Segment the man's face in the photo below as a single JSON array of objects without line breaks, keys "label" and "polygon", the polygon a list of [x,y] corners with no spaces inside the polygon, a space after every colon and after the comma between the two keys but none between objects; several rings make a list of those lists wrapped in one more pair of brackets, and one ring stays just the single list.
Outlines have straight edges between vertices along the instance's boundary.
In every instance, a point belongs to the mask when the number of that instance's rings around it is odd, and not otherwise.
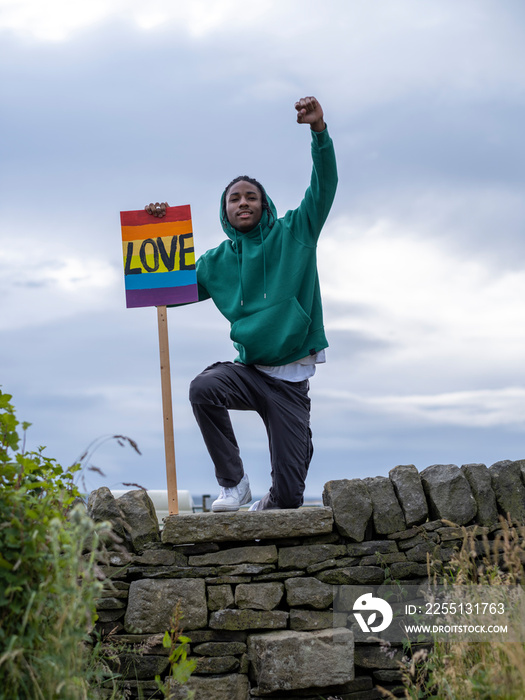
[{"label": "man's face", "polygon": [[230,187],[226,195],[226,212],[229,223],[236,229],[241,232],[246,232],[251,230],[256,227],[260,220],[262,215],[262,197],[258,187],[246,181],[239,181]]}]

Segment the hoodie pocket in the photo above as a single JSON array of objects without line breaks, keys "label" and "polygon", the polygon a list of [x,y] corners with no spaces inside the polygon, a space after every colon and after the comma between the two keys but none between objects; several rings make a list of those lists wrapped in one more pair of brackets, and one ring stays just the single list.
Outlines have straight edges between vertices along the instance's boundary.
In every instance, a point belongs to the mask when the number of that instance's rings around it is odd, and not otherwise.
[{"label": "hoodie pocket", "polygon": [[311,320],[294,296],[268,308],[240,319],[232,324],[230,336],[244,364],[278,365],[286,358],[301,349],[306,339]]}]

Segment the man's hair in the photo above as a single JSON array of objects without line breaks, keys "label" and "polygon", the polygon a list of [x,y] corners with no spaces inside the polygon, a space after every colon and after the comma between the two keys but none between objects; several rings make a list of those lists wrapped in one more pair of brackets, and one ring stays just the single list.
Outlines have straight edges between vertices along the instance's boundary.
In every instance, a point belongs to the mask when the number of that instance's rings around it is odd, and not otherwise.
[{"label": "man's hair", "polygon": [[242,181],[248,182],[257,187],[261,195],[262,206],[262,210],[267,212],[268,216],[268,221],[271,227],[273,225],[275,218],[270,208],[264,188],[257,180],[248,176],[243,175],[235,178],[228,184],[224,190],[222,198],[221,217],[221,221],[223,225],[229,223],[226,210],[226,195],[230,188],[235,184]]}]

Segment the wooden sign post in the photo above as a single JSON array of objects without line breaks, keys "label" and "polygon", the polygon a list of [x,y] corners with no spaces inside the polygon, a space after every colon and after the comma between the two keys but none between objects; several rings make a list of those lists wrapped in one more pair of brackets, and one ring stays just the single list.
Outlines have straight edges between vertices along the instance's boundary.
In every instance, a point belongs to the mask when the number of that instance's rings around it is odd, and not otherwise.
[{"label": "wooden sign post", "polygon": [[127,308],[157,306],[164,434],[169,514],[178,514],[177,478],[176,473],[168,329],[167,322],[167,306],[188,303],[198,300],[190,205],[166,208],[166,216],[157,219],[143,210],[121,212],[122,237]]}]

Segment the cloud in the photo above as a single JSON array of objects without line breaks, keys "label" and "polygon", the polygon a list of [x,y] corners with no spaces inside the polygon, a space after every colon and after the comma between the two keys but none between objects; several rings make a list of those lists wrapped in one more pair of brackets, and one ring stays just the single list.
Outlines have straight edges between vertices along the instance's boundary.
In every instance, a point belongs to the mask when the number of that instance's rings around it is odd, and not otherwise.
[{"label": "cloud", "polygon": [[523,419],[525,412],[525,387],[509,387],[504,389],[451,392],[433,395],[361,396],[343,391],[319,391],[323,398],[346,406],[348,410],[390,418],[396,424],[410,424],[413,428],[422,425],[450,426],[476,428],[510,427],[521,432],[525,431]]},{"label": "cloud", "polygon": [[[502,270],[476,258],[473,252],[460,256],[443,241],[426,235],[425,229],[412,229],[400,221],[378,219],[374,223],[343,216],[328,225],[319,247],[319,265],[324,297],[330,310],[330,302],[337,303],[338,313],[328,313],[326,320],[328,329],[353,331],[378,342],[388,343],[390,348],[384,361],[392,372],[396,368],[410,375],[410,368],[423,360],[429,376],[428,383],[439,381],[439,374],[456,376],[455,366],[467,376],[479,378],[483,373],[493,374],[495,367],[503,367],[507,376],[523,377],[523,348],[525,344],[525,269]],[[353,313],[353,305],[360,306],[360,314]],[[346,313],[341,307],[345,299],[348,305]]]},{"label": "cloud", "polygon": [[23,252],[11,239],[0,243],[0,293],[4,301],[0,322],[0,328],[5,331],[29,326],[33,327],[48,323],[116,304],[120,296],[116,287],[122,284],[122,272],[116,270],[115,266],[94,255],[81,257],[74,248],[61,254],[54,251],[55,245],[43,246],[34,240],[26,239]]}]

